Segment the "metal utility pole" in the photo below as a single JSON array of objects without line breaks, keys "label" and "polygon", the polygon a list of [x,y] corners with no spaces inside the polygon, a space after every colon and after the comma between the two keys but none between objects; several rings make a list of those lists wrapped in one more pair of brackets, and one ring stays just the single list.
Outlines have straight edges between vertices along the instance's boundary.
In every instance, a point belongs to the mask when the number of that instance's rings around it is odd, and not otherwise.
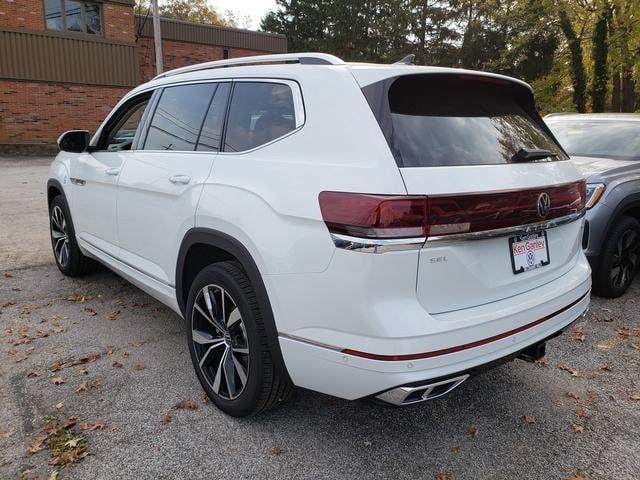
[{"label": "metal utility pole", "polygon": [[156,71],[159,76],[163,71],[163,59],[161,37],[160,16],[159,18],[158,0],[151,0],[152,7],[153,11],[153,21],[154,39],[155,51],[156,67]]}]

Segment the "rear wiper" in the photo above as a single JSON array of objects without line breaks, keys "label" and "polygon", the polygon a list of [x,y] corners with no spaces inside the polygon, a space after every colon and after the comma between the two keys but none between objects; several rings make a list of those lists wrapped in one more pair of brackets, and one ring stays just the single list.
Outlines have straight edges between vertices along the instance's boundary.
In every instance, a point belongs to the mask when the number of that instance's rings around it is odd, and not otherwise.
[{"label": "rear wiper", "polygon": [[557,154],[547,150],[539,149],[535,149],[521,148],[512,158],[512,162],[514,163],[529,162],[546,158],[551,157],[557,157]]}]

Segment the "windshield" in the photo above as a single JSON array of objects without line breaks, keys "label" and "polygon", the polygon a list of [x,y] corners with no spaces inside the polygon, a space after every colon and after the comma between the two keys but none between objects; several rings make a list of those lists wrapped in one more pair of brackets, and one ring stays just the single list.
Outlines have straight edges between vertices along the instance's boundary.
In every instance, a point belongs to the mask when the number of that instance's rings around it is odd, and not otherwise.
[{"label": "windshield", "polygon": [[622,120],[584,119],[578,120],[574,119],[552,118],[546,121],[550,129],[567,152],[572,156],[602,157],[623,160],[640,160],[640,121]]}]

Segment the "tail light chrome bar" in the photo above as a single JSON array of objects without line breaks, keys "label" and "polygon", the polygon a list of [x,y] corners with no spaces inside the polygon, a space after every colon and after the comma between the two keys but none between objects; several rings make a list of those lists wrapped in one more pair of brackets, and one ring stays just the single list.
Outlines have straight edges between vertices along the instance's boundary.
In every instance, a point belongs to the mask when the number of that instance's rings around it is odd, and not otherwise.
[{"label": "tail light chrome bar", "polygon": [[373,253],[420,248],[426,242],[447,241],[487,238],[534,231],[545,228],[551,228],[577,220],[584,215],[586,199],[586,182],[583,180],[559,185],[526,189],[446,195],[384,195],[325,191],[320,193],[319,200],[322,215],[336,247]]}]

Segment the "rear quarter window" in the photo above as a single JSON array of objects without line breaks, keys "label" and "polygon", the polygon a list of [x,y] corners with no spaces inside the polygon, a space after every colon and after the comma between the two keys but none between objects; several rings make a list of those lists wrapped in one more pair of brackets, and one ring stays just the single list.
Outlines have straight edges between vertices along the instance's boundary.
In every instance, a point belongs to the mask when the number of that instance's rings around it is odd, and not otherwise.
[{"label": "rear quarter window", "polygon": [[[513,87],[506,82],[494,84],[475,79],[461,79],[446,75],[406,75],[393,80],[386,91],[388,106],[384,102],[376,102],[385,108],[374,110],[399,167],[421,167],[496,164],[505,164],[517,161],[515,155],[520,149],[547,150],[556,156],[550,156],[546,160],[566,159],[566,156],[543,125],[538,116],[527,103],[526,95],[517,92],[518,88],[524,90],[523,86]],[[373,109],[371,95],[375,88],[367,91],[365,86],[365,95]]]}]

